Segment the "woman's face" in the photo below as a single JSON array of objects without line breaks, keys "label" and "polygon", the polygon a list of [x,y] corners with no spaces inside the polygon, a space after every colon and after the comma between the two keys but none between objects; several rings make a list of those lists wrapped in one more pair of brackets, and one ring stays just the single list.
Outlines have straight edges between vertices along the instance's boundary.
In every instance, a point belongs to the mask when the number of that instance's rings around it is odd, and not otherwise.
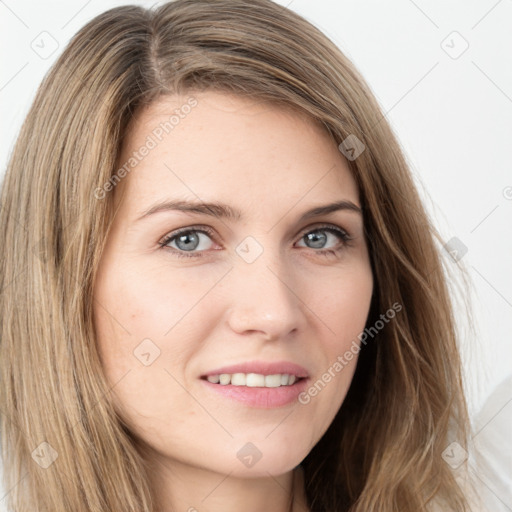
[{"label": "woman's face", "polygon": [[[250,476],[286,473],[300,463],[328,428],[345,397],[355,369],[359,333],[364,329],[372,296],[373,281],[356,183],[335,143],[312,120],[276,107],[223,93],[202,92],[191,98],[174,96],[161,99],[136,116],[125,140],[118,168],[127,163],[114,195],[124,190],[95,282],[94,314],[100,355],[119,414],[153,455],[170,467],[182,464],[231,475]],[[350,349],[356,356],[340,364],[340,358]],[[337,202],[340,208],[324,208]]]}]

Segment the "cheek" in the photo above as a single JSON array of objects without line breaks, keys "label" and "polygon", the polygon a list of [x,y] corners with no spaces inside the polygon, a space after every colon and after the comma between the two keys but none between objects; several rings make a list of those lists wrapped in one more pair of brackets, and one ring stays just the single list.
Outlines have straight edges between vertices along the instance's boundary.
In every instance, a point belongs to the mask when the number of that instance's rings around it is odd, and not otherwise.
[{"label": "cheek", "polygon": [[318,373],[304,392],[299,398],[299,403],[310,410],[310,415],[316,417],[316,437],[321,436],[328,427],[342,404],[352,380],[358,359],[360,345],[359,336],[364,330],[369,311],[373,289],[373,277],[369,265],[362,265],[353,267],[348,271],[329,281],[325,288],[325,293],[319,294],[311,293],[308,305],[321,319],[326,334],[322,339],[322,360],[318,368]]},{"label": "cheek", "polygon": [[161,348],[165,345],[172,349],[168,342],[176,331],[192,326],[187,320],[192,316],[204,298],[213,287],[221,274],[219,271],[195,271],[190,269],[182,271],[171,270],[164,264],[147,268],[142,273],[140,268],[125,264],[113,266],[103,273],[96,288],[94,310],[101,350],[107,355],[115,353],[116,358],[125,358],[146,338],[150,339]]},{"label": "cheek", "polygon": [[147,268],[143,275],[129,267],[118,264],[105,270],[98,280],[95,291],[94,314],[99,356],[109,385],[113,387],[112,397],[119,412],[135,431],[152,432],[156,437],[169,422],[164,416],[172,413],[175,421],[184,421],[197,412],[191,405],[190,397],[183,388],[187,363],[200,348],[203,340],[207,339],[212,323],[216,322],[212,307],[205,307],[208,301],[204,299],[219,279],[218,272],[197,272],[193,279],[190,272],[171,272],[167,266]]},{"label": "cheek", "polygon": [[324,283],[325,293],[310,293],[311,301],[307,304],[323,321],[330,335],[326,339],[326,352],[335,358],[340,351],[344,352],[363,330],[368,316],[373,290],[373,278],[370,266],[362,263],[357,266],[353,266]]}]

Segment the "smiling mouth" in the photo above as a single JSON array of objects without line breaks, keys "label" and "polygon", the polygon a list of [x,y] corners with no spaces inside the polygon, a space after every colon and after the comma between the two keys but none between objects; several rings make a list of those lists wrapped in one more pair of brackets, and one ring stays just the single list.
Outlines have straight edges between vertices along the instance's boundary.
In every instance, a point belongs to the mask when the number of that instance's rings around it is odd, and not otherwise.
[{"label": "smiling mouth", "polygon": [[280,374],[266,375],[254,373],[236,373],[230,374],[224,373],[211,375],[202,378],[213,384],[218,384],[224,386],[229,385],[236,386],[268,388],[288,387],[304,379],[292,374]]}]

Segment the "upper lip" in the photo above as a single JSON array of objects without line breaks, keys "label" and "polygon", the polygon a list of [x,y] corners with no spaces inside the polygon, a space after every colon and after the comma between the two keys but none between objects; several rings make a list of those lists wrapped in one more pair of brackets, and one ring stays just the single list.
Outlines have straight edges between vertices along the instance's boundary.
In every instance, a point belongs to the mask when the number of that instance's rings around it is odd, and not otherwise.
[{"label": "upper lip", "polygon": [[253,373],[265,375],[285,374],[294,375],[301,378],[307,378],[309,375],[307,370],[298,364],[287,361],[248,361],[211,370],[201,376],[206,377],[213,375],[243,373]]}]

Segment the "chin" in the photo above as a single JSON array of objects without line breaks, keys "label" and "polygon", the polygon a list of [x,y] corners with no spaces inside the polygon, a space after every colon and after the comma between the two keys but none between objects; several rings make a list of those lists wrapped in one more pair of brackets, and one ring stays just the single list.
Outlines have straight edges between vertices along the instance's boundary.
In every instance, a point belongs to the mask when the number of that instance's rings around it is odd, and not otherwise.
[{"label": "chin", "polygon": [[[235,453],[236,461],[235,468],[233,468],[232,459],[226,461],[232,474],[242,477],[268,477],[268,475],[281,475],[293,470],[307,456],[312,446],[293,437],[279,436],[277,432],[271,434],[267,431],[258,438],[247,437],[242,440],[235,440],[230,444],[235,447],[227,449]],[[303,435],[302,440],[306,439]]]}]

